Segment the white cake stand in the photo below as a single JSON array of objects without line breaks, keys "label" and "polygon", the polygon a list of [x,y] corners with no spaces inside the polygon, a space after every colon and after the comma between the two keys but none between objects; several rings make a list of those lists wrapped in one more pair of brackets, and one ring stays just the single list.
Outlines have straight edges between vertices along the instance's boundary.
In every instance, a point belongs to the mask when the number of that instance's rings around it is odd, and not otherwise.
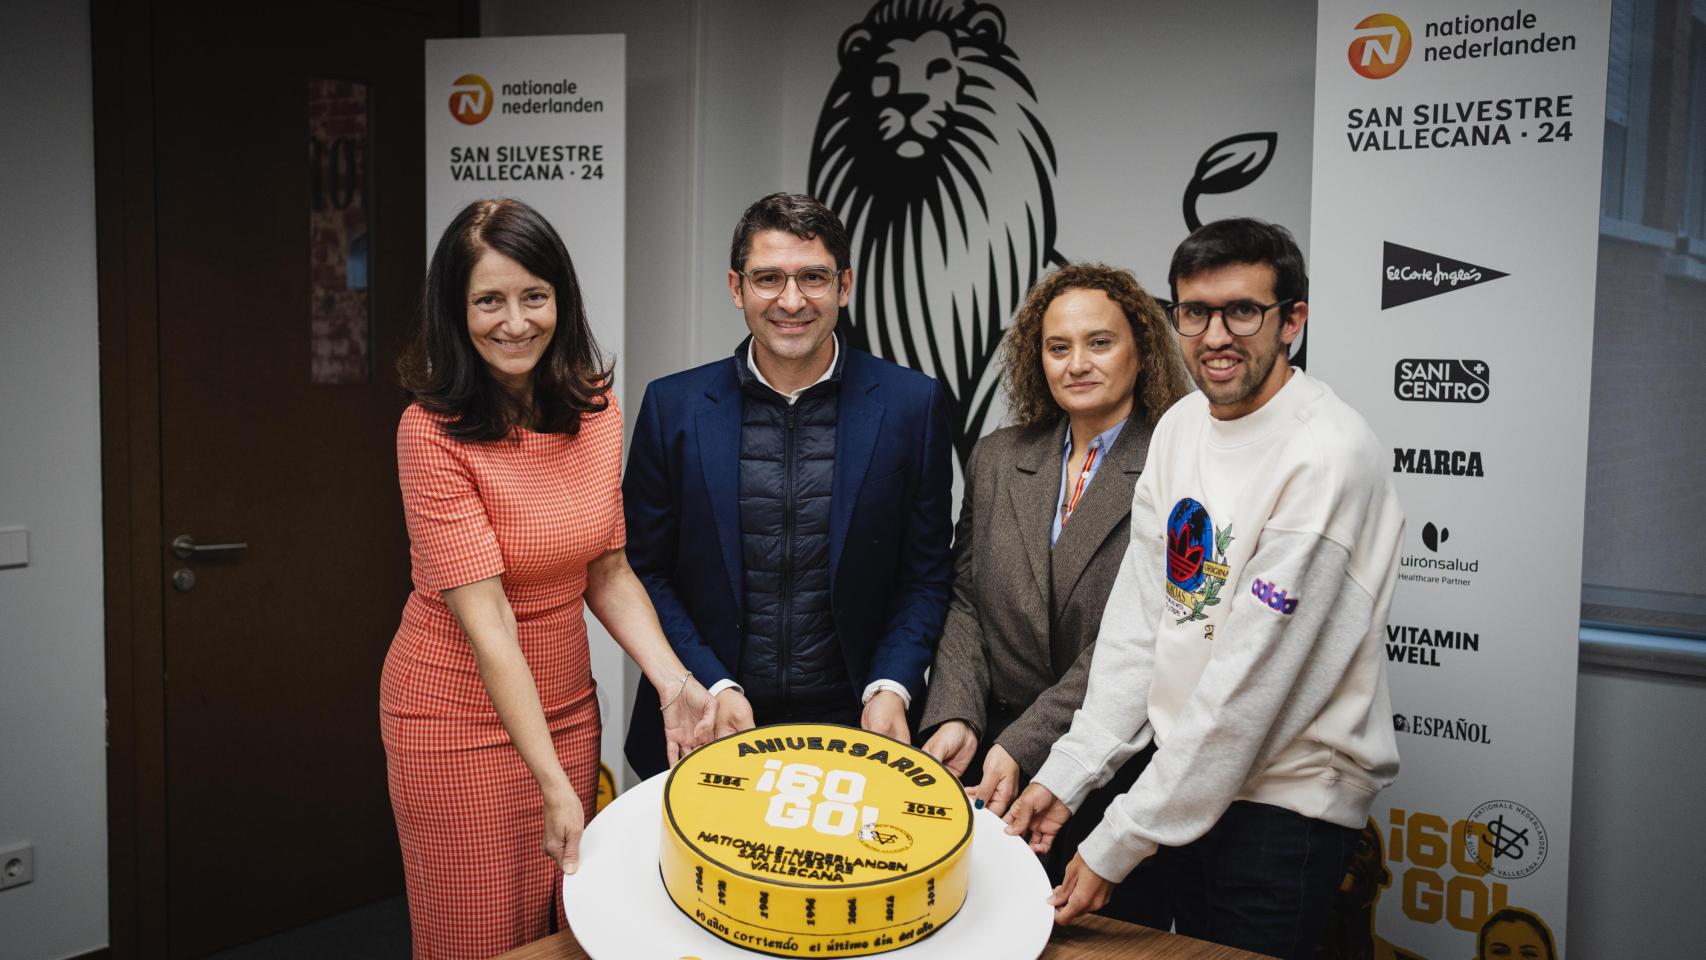
[{"label": "white cake stand", "polygon": [[[652,777],[623,794],[595,818],[583,836],[579,871],[563,878],[566,915],[576,940],[593,960],[629,960],[633,958],[720,960],[753,960],[763,955],[726,943],[687,918],[669,898],[659,876],[658,861],[665,773]],[[959,913],[926,939],[882,956],[905,960],[947,960],[972,957],[1036,958],[1046,946],[1053,924],[1053,910],[1045,901],[1051,889],[1044,869],[1022,839],[1005,834],[1001,820],[985,809],[975,812],[968,897]]]}]

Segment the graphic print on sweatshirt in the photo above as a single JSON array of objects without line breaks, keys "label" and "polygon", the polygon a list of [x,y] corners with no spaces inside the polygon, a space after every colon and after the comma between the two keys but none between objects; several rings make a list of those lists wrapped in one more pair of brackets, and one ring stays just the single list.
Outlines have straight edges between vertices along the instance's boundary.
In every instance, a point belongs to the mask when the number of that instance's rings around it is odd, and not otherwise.
[{"label": "graphic print on sweatshirt", "polygon": [[1206,608],[1221,603],[1220,591],[1231,574],[1226,562],[1226,552],[1234,539],[1230,525],[1217,531],[1207,509],[1195,499],[1187,497],[1179,500],[1169,514],[1166,531],[1166,592],[1169,611],[1179,625],[1209,617]]}]

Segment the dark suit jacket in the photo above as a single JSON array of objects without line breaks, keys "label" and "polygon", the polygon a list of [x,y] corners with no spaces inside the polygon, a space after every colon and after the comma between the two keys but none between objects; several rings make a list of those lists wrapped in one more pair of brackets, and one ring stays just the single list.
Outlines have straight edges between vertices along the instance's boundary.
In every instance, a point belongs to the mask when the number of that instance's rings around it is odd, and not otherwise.
[{"label": "dark suit jacket", "polygon": [[[856,693],[878,678],[897,681],[919,699],[946,613],[951,576],[950,557],[951,438],[943,394],[933,379],[844,344],[831,494],[830,563],[832,617]],[[736,676],[741,662],[742,578],[738,481],[743,397],[732,357],[652,382],[641,405],[623,485],[629,562],[647,589],[667,636],[688,669],[706,686]],[[631,764],[644,776],[664,769],[664,745],[655,690],[641,682],[625,747]]]},{"label": "dark suit jacket", "polygon": [[965,720],[979,731],[981,746],[999,742],[1029,778],[1040,768],[1055,740],[1067,732],[1073,712],[1082,704],[1101,615],[1127,547],[1132,496],[1147,453],[1152,428],[1139,418],[1128,421],[1051,551],[1049,536],[1058,501],[1064,439],[1064,420],[1046,427],[1002,429],[981,439],[972,453],[955,540],[955,576],[950,611],[934,664],[921,733],[952,719]]}]

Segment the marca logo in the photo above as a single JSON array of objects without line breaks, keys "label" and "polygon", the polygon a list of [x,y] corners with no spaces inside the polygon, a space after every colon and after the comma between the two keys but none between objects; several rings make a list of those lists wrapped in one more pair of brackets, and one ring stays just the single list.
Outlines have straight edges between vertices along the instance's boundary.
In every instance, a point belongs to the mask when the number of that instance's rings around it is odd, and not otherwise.
[{"label": "marca logo", "polygon": [[1394,391],[1397,398],[1405,401],[1424,402],[1482,403],[1490,393],[1490,367],[1484,361],[1469,359],[1401,359],[1394,366]]},{"label": "marca logo", "polygon": [[1383,310],[1509,276],[1504,272],[1385,241],[1381,309]]},{"label": "marca logo", "polygon": [[1481,452],[1411,448],[1394,448],[1395,455],[1393,473],[1403,473],[1479,477],[1485,476]]},{"label": "marca logo", "polygon": [[455,79],[449,101],[449,108],[452,115],[461,123],[471,125],[481,123],[491,112],[494,98],[490,84],[478,74],[464,74]]},{"label": "marca logo", "polygon": [[1253,582],[1251,591],[1253,595],[1274,610],[1285,615],[1291,615],[1296,609],[1300,598],[1288,596],[1288,592],[1283,589],[1278,589],[1272,584],[1257,577]]},{"label": "marca logo", "polygon": [[1358,74],[1367,79],[1383,79],[1395,73],[1403,66],[1411,52],[1411,33],[1406,23],[1394,14],[1378,13],[1365,18],[1357,24],[1348,51],[1348,58],[1351,68]]}]

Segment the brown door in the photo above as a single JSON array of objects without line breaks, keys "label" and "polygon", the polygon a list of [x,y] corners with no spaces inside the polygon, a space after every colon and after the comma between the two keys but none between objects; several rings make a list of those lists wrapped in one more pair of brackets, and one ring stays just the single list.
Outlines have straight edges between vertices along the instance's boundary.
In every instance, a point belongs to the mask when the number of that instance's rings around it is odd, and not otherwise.
[{"label": "brown door", "polygon": [[[167,940],[171,956],[197,956],[402,892],[402,877],[377,726],[380,667],[408,590],[408,554],[396,481],[394,430],[404,402],[391,369],[417,303],[423,270],[423,38],[454,35],[457,3],[156,4],[153,41],[158,282],[163,619]],[[365,94],[366,133],[310,139],[310,88],[316,80],[340,81],[345,108]],[[319,246],[335,255],[351,293],[311,290],[311,215],[329,206],[357,212],[345,234]],[[311,367],[315,311],[340,315],[318,339],[341,359],[331,371]],[[242,543],[247,547],[178,555],[171,543],[182,536],[202,546]]]}]

